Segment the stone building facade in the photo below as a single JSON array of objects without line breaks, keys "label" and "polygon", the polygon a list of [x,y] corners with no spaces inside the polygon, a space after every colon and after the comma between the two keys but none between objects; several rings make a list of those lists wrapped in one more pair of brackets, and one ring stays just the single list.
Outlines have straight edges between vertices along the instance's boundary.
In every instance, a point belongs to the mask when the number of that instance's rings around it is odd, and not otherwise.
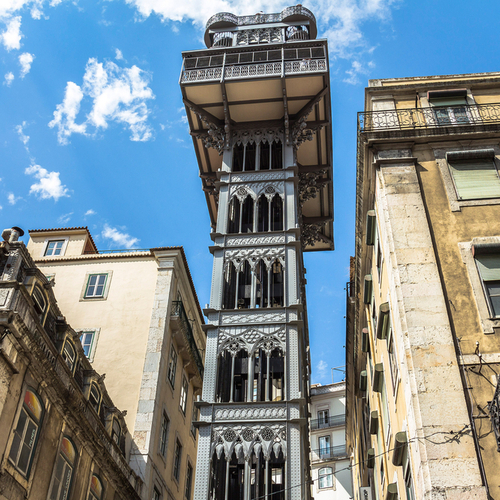
[{"label": "stone building facade", "polygon": [[326,385],[316,384],[312,385],[310,393],[311,398],[310,409],[311,413],[310,430],[312,479],[313,483],[313,496],[315,500],[350,500],[352,496],[352,479],[350,458],[346,448],[345,433],[346,429],[345,412],[345,381]]},{"label": "stone building facade", "polygon": [[140,500],[144,483],[128,464],[132,439],[125,420],[125,413],[115,406],[103,381],[104,376],[96,372],[86,357],[77,332],[67,323],[55,298],[51,281],[36,267],[24,244],[17,239],[22,232],[18,227],[3,231],[3,240],[0,244],[0,500],[43,499]]},{"label": "stone building facade", "polygon": [[182,247],[164,247],[136,251],[132,250],[106,252],[98,251],[87,228],[73,228],[30,231],[29,251],[37,267],[49,278],[60,307],[78,334],[85,353],[95,370],[106,375],[107,390],[118,407],[127,411],[124,420],[133,437],[126,450],[130,466],[142,481],[141,497],[145,500],[191,500],[193,493],[198,431],[193,424],[198,418],[198,411],[193,402],[201,392],[203,373],[203,357],[206,335],[202,329],[203,318]]},{"label": "stone building facade", "polygon": [[205,36],[207,49],[184,52],[180,85],[211,219],[214,261],[210,304],[208,308],[206,368],[200,410],[200,436],[195,491],[195,500],[310,499],[309,441],[307,404],[310,372],[303,251],[333,249],[333,221],[331,121],[327,42],[316,38],[316,20],[311,12],[299,5],[278,13],[239,17],[229,13],[216,14],[208,21]]},{"label": "stone building facade", "polygon": [[500,324],[499,292],[500,276],[500,147],[500,73],[371,80],[365,94],[365,111],[358,116],[357,212],[355,271],[348,303],[347,359],[348,363],[347,399],[348,446],[354,457],[354,498],[453,499],[498,499],[500,482],[499,424]]}]

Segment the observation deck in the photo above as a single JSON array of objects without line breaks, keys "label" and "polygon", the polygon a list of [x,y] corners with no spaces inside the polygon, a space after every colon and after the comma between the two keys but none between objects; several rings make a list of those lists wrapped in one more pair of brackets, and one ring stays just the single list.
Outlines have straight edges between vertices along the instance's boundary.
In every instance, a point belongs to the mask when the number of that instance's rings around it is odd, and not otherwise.
[{"label": "observation deck", "polygon": [[283,168],[296,168],[301,204],[301,225],[305,251],[333,250],[333,206],[331,108],[327,40],[316,40],[317,30],[315,16],[301,5],[286,8],[279,13],[238,16],[228,13],[218,13],[208,20],[205,35],[206,49],[184,52],[180,83],[191,135],[193,140],[212,225],[216,226],[218,207],[218,173],[227,168],[223,163],[223,152],[231,149],[241,134],[274,130],[283,135],[285,146],[293,146],[296,153],[293,165],[287,164]]}]

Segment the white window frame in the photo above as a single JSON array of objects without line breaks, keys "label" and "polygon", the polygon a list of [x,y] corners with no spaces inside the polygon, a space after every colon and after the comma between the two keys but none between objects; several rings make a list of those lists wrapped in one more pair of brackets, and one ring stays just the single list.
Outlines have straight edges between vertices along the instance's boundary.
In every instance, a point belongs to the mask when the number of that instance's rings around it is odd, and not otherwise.
[{"label": "white window frame", "polygon": [[[65,254],[69,240],[69,237],[49,237],[44,240],[44,245],[42,255],[42,257],[52,258],[56,258],[65,256]],[[55,242],[62,241],[63,243],[60,254],[58,255],[47,255],[46,253],[48,249],[48,247],[51,242]]]},{"label": "white window frame", "polygon": [[187,400],[189,392],[189,383],[186,376],[183,373],[182,379],[181,390],[180,395],[179,406],[184,416],[185,414],[186,416],[187,404]]},{"label": "white window frame", "polygon": [[173,342],[171,344],[169,360],[167,371],[167,378],[173,390],[175,386],[175,382],[178,360],[178,355]]},{"label": "white window frame", "polygon": [[[86,356],[89,361],[93,363],[95,355],[99,336],[100,332],[100,328],[91,327],[89,328],[83,328],[76,330],[79,335],[80,341],[81,343],[81,338],[84,334],[88,334],[92,333],[92,341],[90,346],[88,355]],[[83,343],[82,346],[83,348]]]},{"label": "white window frame", "polygon": [[[334,486],[334,471],[332,466],[328,465],[329,466],[322,467],[318,469],[318,485],[317,489],[319,490],[332,489]],[[326,479],[329,484],[328,483],[325,487],[321,485],[321,481],[322,479]],[[330,469],[330,471],[325,474],[321,475],[320,472],[326,469]]]},{"label": "white window frame", "polygon": [[[92,302],[96,301],[107,300],[108,294],[109,294],[110,284],[112,279],[113,271],[109,270],[101,270],[97,269],[94,271],[86,273],[80,297],[80,301],[87,302]],[[103,291],[102,295],[96,296],[87,296],[87,291],[89,283],[90,277],[96,275],[106,275],[106,280]]]}]

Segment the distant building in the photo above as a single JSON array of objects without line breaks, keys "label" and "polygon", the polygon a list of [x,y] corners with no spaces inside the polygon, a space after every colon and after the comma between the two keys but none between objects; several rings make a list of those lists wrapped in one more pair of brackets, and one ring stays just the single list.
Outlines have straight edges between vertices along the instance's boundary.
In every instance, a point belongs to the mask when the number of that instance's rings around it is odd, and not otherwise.
[{"label": "distant building", "polygon": [[345,433],[346,429],[345,422],[345,381],[326,385],[316,384],[311,386],[311,414],[310,429],[311,457],[313,488],[313,496],[315,500],[349,500],[352,496],[352,477],[349,458],[346,448]]},{"label": "distant building", "polygon": [[195,489],[195,500],[306,500],[310,498],[308,408],[310,365],[303,251],[333,250],[333,205],[331,107],[327,40],[316,39],[316,18],[307,8],[297,5],[275,13],[240,16],[224,12],[213,15],[207,23],[205,34],[206,49],[184,52],[180,84],[211,221],[214,257],[210,305],[207,309],[207,340],[206,373],[200,405],[200,438]]},{"label": "distant building", "polygon": [[22,232],[18,227],[3,231],[3,240],[0,245],[0,500],[40,499],[140,500],[143,482],[128,464],[131,437],[122,411],[115,406],[103,381],[104,377],[95,371],[86,357],[77,332],[66,322],[53,293],[52,284],[33,262],[24,244],[17,239]]},{"label": "distant building", "polygon": [[500,485],[500,338],[500,72],[411,78],[371,80],[365,94],[365,110],[358,115],[357,196],[355,273],[349,294],[347,344],[347,409],[348,447],[354,456],[354,494],[356,499],[476,499],[497,498]]},{"label": "distant building", "polygon": [[194,424],[198,417],[194,401],[201,392],[203,373],[203,356],[206,336],[202,329],[203,319],[182,247],[166,247],[135,251],[131,250],[107,252],[98,251],[87,228],[62,229],[30,231],[29,251],[39,269],[51,280],[60,307],[80,337],[83,348],[94,369],[106,375],[106,383],[110,396],[119,407],[127,411],[125,420],[133,438],[127,453],[130,465],[143,482],[142,498],[158,500],[191,499],[193,491],[198,432]]}]

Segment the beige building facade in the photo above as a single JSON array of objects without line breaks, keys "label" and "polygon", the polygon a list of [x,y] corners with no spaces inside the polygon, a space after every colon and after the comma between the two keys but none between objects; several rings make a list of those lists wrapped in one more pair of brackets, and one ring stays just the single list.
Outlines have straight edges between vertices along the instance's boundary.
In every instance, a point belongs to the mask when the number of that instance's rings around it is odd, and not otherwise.
[{"label": "beige building facade", "polygon": [[3,240],[0,244],[0,500],[40,499],[61,500],[140,500],[144,483],[128,464],[132,439],[124,417],[125,413],[115,406],[103,381],[104,376],[94,370],[79,341],[79,335],[66,321],[56,301],[51,282],[35,265],[23,243],[17,239],[23,230],[13,228],[3,232]]},{"label": "beige building facade", "polygon": [[94,369],[106,375],[106,383],[109,393],[118,406],[126,411],[125,420],[133,438],[128,450],[130,465],[144,483],[142,497],[146,499],[191,499],[193,489],[198,432],[194,424],[198,414],[194,402],[202,387],[205,334],[202,329],[203,319],[182,247],[166,247],[135,251],[98,252],[87,227],[63,229],[30,231],[28,249],[36,264],[51,281],[54,293],[65,315],[79,334],[83,348]]},{"label": "beige building facade", "polygon": [[500,73],[371,80],[365,94],[365,110],[358,117],[357,216],[355,265],[348,300],[347,331],[347,404],[348,446],[353,455],[354,498],[451,499],[499,499],[499,428],[500,319],[500,162]]},{"label": "beige building facade", "polygon": [[352,496],[352,479],[350,465],[350,460],[346,447],[345,433],[346,429],[345,410],[346,399],[345,394],[345,381],[326,385],[316,384],[312,385],[310,391],[310,403],[311,413],[310,428],[312,480],[313,482],[312,495],[315,500],[350,500]]}]

